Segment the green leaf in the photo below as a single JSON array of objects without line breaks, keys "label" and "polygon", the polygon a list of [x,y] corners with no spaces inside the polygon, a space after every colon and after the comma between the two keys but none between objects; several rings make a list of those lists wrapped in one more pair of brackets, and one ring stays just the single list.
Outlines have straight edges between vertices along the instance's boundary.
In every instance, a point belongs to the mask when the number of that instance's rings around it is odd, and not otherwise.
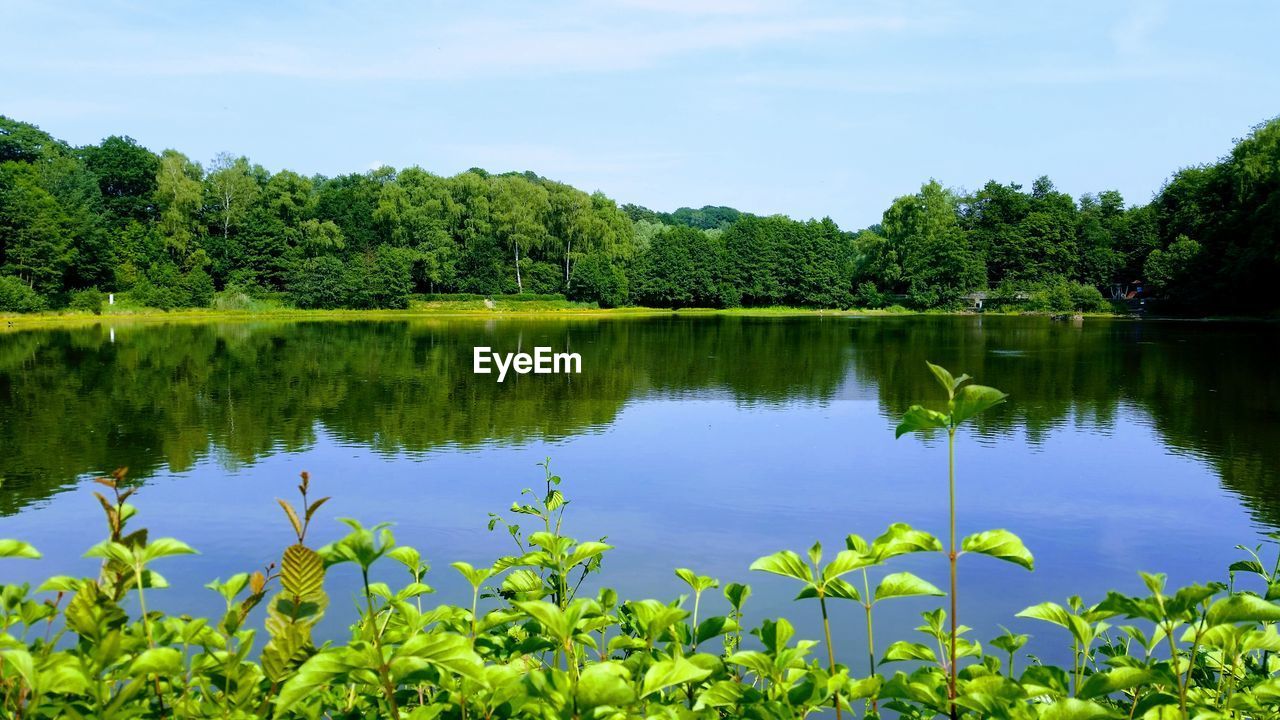
[{"label": "green leaf", "polygon": [[708,708],[723,708],[734,707],[742,703],[749,698],[759,698],[759,691],[748,685],[732,681],[721,681],[713,684],[699,695],[693,710],[698,711]]},{"label": "green leaf", "polygon": [[470,639],[457,634],[437,633],[415,635],[398,648],[390,665],[393,677],[400,678],[421,668],[424,664],[453,673],[476,682],[484,682],[484,663],[472,648]]},{"label": "green leaf", "polygon": [[502,583],[502,589],[508,593],[519,594],[534,594],[543,595],[543,582],[538,574],[528,569],[520,569],[507,574]]},{"label": "green leaf", "polygon": [[699,576],[690,569],[686,568],[680,568],[675,570],[675,574],[687,584],[696,592],[699,592],[718,587],[718,581],[708,576]]},{"label": "green leaf", "polygon": [[1247,572],[1259,575],[1265,577],[1267,573],[1260,563],[1254,560],[1245,560],[1231,563],[1228,568],[1228,572]]},{"label": "green leaf", "polygon": [[1111,710],[1095,702],[1073,698],[1066,698],[1055,702],[1041,710],[1040,720],[1101,720],[1123,716],[1119,713]]},{"label": "green leaf", "polygon": [[42,556],[33,546],[27,543],[12,539],[0,539],[0,558],[15,558],[38,559]]},{"label": "green leaf", "polygon": [[935,652],[926,645],[905,641],[898,641],[891,644],[886,650],[881,663],[904,661],[924,661],[936,663],[937,659]]},{"label": "green leaf", "polygon": [[162,558],[177,555],[196,554],[195,550],[185,543],[173,538],[159,538],[146,545],[142,552],[142,561],[146,563]]},{"label": "green leaf", "polygon": [[1066,629],[1071,629],[1069,613],[1059,604],[1052,602],[1045,602],[1028,608],[1016,613],[1016,617],[1036,619],[1052,623]]},{"label": "green leaf", "polygon": [[1033,570],[1034,558],[1017,536],[1007,530],[997,529],[974,534],[962,539],[962,551],[983,554],[1017,564],[1029,570]]},{"label": "green leaf", "polygon": [[1255,595],[1245,594],[1238,594],[1218,600],[1211,605],[1206,616],[1207,624],[1212,625],[1250,621],[1257,622],[1272,622],[1280,620],[1280,607]]},{"label": "green leaf", "polygon": [[1275,626],[1268,623],[1263,630],[1252,630],[1245,634],[1240,648],[1246,653],[1258,650],[1264,650],[1270,652],[1280,652],[1280,633],[1277,633]]},{"label": "green leaf", "polygon": [[926,365],[947,393],[949,398],[953,396],[957,388],[971,378],[967,375],[963,374],[958,378],[953,377],[951,373],[946,369],[939,365],[926,361]]},{"label": "green leaf", "polygon": [[290,503],[280,498],[275,498],[284,511],[297,536],[301,537],[303,534],[303,525]]},{"label": "green leaf", "polygon": [[853,585],[842,579],[835,579],[825,583],[825,591],[826,597],[848,600],[860,603],[861,599],[859,592]]},{"label": "green leaf", "polygon": [[785,550],[760,558],[753,562],[749,569],[755,571],[763,571],[790,577],[805,582],[813,582],[812,569],[794,551]]},{"label": "green leaf", "polygon": [[660,661],[651,666],[645,675],[642,685],[641,697],[646,697],[673,685],[681,685],[692,682],[700,681],[710,675],[711,670],[701,668],[682,657],[677,657]]},{"label": "green leaf", "polygon": [[581,709],[589,711],[597,707],[606,706],[621,708],[634,702],[635,694],[631,680],[631,674],[623,664],[612,662],[603,662],[587,666],[582,672],[575,691],[578,704]]},{"label": "green leaf", "polygon": [[592,541],[588,541],[577,545],[565,564],[565,568],[572,568],[580,564],[588,561],[602,554],[606,551],[612,549],[613,546],[604,543]]},{"label": "green leaf", "polygon": [[130,567],[133,563],[133,552],[123,544],[107,540],[105,540],[91,547],[85,552],[84,557],[91,558],[99,558],[116,562]]},{"label": "green leaf", "polygon": [[741,610],[742,605],[751,594],[751,587],[748,585],[736,583],[730,583],[724,587],[723,592],[724,596],[735,610]]},{"label": "green leaf", "polygon": [[161,647],[148,649],[136,657],[130,666],[129,671],[130,675],[136,677],[146,675],[158,675],[162,677],[168,677],[182,673],[183,659],[182,654],[178,649]]},{"label": "green leaf", "polygon": [[29,688],[36,688],[37,677],[33,658],[27,650],[20,648],[6,648],[0,651],[0,668],[8,667],[13,669],[26,683]]},{"label": "green leaf", "polygon": [[873,697],[878,694],[884,683],[883,678],[877,675],[873,675],[870,677],[850,682],[841,694],[843,699],[848,700],[865,699]]},{"label": "green leaf", "polygon": [[770,677],[774,670],[773,660],[766,654],[759,651],[740,651],[726,658],[726,662],[744,667],[761,679],[766,679]]},{"label": "green leaf", "polygon": [[1199,606],[1206,600],[1224,590],[1226,586],[1219,583],[1210,583],[1206,585],[1195,584],[1180,588],[1174,593],[1173,597],[1166,600],[1166,609],[1172,614],[1187,614]]},{"label": "green leaf", "polygon": [[474,588],[478,588],[489,578],[492,573],[492,568],[476,568],[468,563],[461,561],[451,563],[451,566],[459,572],[469,583]]},{"label": "green leaf", "polygon": [[943,596],[944,592],[930,583],[909,572],[899,572],[887,576],[881,580],[874,593],[874,600],[879,601],[884,599],[893,598],[923,596]]},{"label": "green leaf", "polygon": [[896,428],[895,437],[899,438],[903,435],[912,432],[946,428],[950,425],[949,417],[942,413],[925,408],[919,405],[912,405]]},{"label": "green leaf", "polygon": [[1008,397],[1006,393],[990,387],[977,385],[967,385],[958,391],[953,401],[951,416],[952,423],[956,426],[990,408],[1003,402]]},{"label": "green leaf", "polygon": [[700,645],[713,637],[738,630],[738,624],[731,619],[721,616],[714,616],[701,621],[696,628],[694,635],[696,643]]},{"label": "green leaf", "polygon": [[283,715],[317,691],[332,683],[340,682],[352,668],[345,660],[346,650],[333,650],[319,653],[306,660],[284,684],[275,700],[277,717]]},{"label": "green leaf", "polygon": [[1015,653],[1025,645],[1029,639],[1029,636],[1024,634],[1015,634],[1010,631],[1006,630],[1004,634],[995,638],[990,641],[990,645],[1007,653]]},{"label": "green leaf", "polygon": [[421,553],[416,549],[410,546],[398,546],[388,552],[387,556],[398,561],[412,572],[422,567]]},{"label": "green leaf", "polygon": [[68,576],[55,576],[47,579],[37,588],[37,592],[74,592],[78,591],[84,581],[81,579]]},{"label": "green leaf", "polygon": [[314,550],[299,544],[287,547],[282,558],[280,576],[281,585],[287,592],[300,597],[307,597],[323,591],[325,572],[323,559]]},{"label": "green leaf", "polygon": [[844,550],[839,552],[833,560],[822,569],[822,580],[827,581],[832,580],[855,570],[867,567],[875,564],[875,558],[866,555],[852,550]]},{"label": "green leaf", "polygon": [[569,626],[564,612],[556,605],[549,602],[539,600],[533,601],[514,602],[514,605],[534,619],[546,630],[548,635],[561,640],[567,638],[573,630]]},{"label": "green leaf", "polygon": [[915,529],[905,523],[893,523],[882,535],[875,539],[870,548],[869,552],[880,561],[905,554],[919,552],[940,552],[944,549],[939,539],[927,532]]},{"label": "green leaf", "polygon": [[1152,668],[1136,667],[1118,667],[1111,670],[1091,674],[1078,691],[1078,697],[1085,700],[1106,696],[1119,691],[1151,684],[1172,684],[1173,680],[1167,673],[1160,673]]}]

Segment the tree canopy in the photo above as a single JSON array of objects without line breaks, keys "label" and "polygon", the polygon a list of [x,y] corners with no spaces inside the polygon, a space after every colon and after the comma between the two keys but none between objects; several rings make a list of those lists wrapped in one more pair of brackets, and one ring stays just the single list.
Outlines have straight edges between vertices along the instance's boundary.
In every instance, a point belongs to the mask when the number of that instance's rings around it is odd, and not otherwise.
[{"label": "tree canopy", "polygon": [[415,166],[328,177],[269,171],[245,157],[223,152],[204,165],[171,148],[157,154],[127,136],[113,135],[94,145],[75,148],[29,124],[0,116],[0,280],[0,313],[64,307],[87,289],[129,293],[140,303],[164,308],[207,304],[221,290],[277,295],[300,307],[404,307],[413,293],[556,293],[600,305],[850,307],[900,303],[919,308],[959,306],[975,290],[1010,299],[1039,293],[1069,307],[1096,304],[1104,294],[1121,295],[1138,282],[1173,309],[1266,312],[1279,305],[1264,285],[1280,263],[1280,119],[1258,126],[1217,163],[1178,170],[1147,205],[1128,206],[1115,189],[1071,197],[1040,176],[1029,187],[991,180],[974,192],[952,189],[932,180],[893,201],[878,223],[854,233],[830,221],[756,215],[720,205],[661,212],[590,193],[530,172],[494,174],[475,168],[448,178]]}]

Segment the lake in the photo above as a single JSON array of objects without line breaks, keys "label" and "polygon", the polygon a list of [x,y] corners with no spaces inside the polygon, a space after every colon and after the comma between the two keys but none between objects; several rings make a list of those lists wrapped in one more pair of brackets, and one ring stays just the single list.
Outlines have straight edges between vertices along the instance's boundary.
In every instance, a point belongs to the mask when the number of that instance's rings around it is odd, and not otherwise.
[{"label": "lake", "polygon": [[[313,542],[339,538],[338,516],[393,523],[398,542],[417,546],[434,566],[427,579],[443,602],[470,597],[449,561],[488,562],[512,549],[510,538],[485,523],[542,480],[537,463],[548,456],[570,499],[567,533],[616,545],[604,562],[604,580],[627,598],[674,599],[683,589],[676,566],[754,586],[746,620],[787,615],[807,637],[819,638],[816,605],[789,601],[797,589],[784,578],[747,571],[753,559],[783,548],[801,551],[818,539],[834,552],[851,531],[871,538],[899,520],[942,536],[946,530],[946,439],[893,438],[897,418],[912,403],[940,406],[940,390],[924,365],[926,358],[1010,393],[1010,400],[961,435],[957,451],[959,532],[1005,527],[1020,535],[1038,559],[1035,573],[979,555],[961,559],[961,618],[985,642],[1004,626],[1036,635],[1029,650],[1059,660],[1066,641],[1053,627],[1012,616],[1027,605],[1077,594],[1094,603],[1110,588],[1140,591],[1137,570],[1168,572],[1171,584],[1225,580],[1227,564],[1280,525],[1280,329],[1275,324],[1088,319],[1078,326],[1038,317],[773,317],[666,315],[632,318],[415,319],[373,322],[103,323],[83,328],[0,333],[0,535],[33,542],[45,559],[3,564],[6,582],[97,571],[82,553],[106,534],[91,478],[123,465],[138,486],[139,526],[185,540],[202,554],[158,563],[173,587],[148,594],[149,605],[173,611],[219,614],[222,601],[202,584],[276,560],[293,535],[273,498],[292,498],[299,471],[310,471],[315,492],[333,497],[314,521]],[[582,355],[579,375],[473,375],[473,346],[509,352],[541,345]],[[341,637],[356,591],[356,573],[344,566],[330,573],[331,608],[319,634]],[[933,598],[879,605],[876,631],[883,645],[906,636]],[[832,620],[854,669],[863,672],[861,608],[842,606]],[[945,559],[930,555],[893,563],[945,586]],[[380,579],[403,580],[389,560]]]}]

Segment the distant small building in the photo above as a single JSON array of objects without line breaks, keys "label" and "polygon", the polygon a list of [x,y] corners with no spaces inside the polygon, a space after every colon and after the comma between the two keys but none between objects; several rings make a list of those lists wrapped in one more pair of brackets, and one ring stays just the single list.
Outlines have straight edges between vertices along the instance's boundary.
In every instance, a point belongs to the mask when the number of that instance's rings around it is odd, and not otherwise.
[{"label": "distant small building", "polygon": [[1139,299],[1145,297],[1145,284],[1139,278],[1128,283],[1116,283],[1111,286],[1111,298],[1114,300],[1130,300]]},{"label": "distant small building", "polygon": [[969,305],[971,311],[978,312],[982,312],[988,293],[984,291],[975,291],[962,297]]}]

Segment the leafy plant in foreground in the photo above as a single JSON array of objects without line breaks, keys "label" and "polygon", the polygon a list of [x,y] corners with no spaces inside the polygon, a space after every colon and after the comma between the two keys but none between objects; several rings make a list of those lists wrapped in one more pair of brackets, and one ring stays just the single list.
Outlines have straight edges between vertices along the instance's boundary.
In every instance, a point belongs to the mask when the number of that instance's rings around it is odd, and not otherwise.
[{"label": "leafy plant in foreground", "polygon": [[[1008,395],[992,387],[970,384],[968,375],[954,376],[942,366],[926,363],[929,369],[947,394],[946,412],[928,409],[920,405],[911,406],[897,427],[896,437],[912,432],[928,432],[938,429],[946,430],[948,439],[949,543],[947,552],[950,574],[950,631],[948,641],[948,696],[953,702],[957,696],[958,577],[957,562],[961,552],[975,552],[989,555],[1021,565],[1029,570],[1033,568],[1033,557],[1018,538],[1006,530],[992,530],[965,537],[958,552],[956,541],[956,523],[955,444],[956,432],[962,424],[988,409],[1005,401]],[[956,717],[954,703],[950,715]]]}]

